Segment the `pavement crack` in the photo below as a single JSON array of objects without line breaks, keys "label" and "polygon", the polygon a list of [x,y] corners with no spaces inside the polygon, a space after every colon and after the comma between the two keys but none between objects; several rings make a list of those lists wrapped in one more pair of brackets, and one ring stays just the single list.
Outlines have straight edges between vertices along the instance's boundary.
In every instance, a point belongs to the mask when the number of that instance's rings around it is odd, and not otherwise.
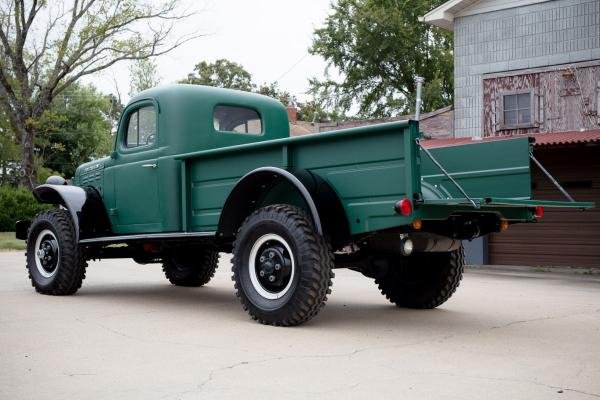
[{"label": "pavement crack", "polygon": [[533,380],[509,378],[497,377],[484,376],[480,375],[458,374],[449,372],[433,372],[436,374],[441,375],[445,375],[457,377],[463,377],[474,379],[497,381],[504,382],[523,383],[532,384],[537,386],[541,386],[549,389],[566,391],[573,392],[596,398],[600,398],[600,394],[594,393],[572,388],[568,388],[559,386],[552,385],[537,381]]},{"label": "pavement crack", "polygon": [[63,372],[63,375],[66,376],[70,377],[83,376],[94,376],[98,374],[93,373],[71,373]]},{"label": "pavement crack", "polygon": [[515,325],[533,322],[564,318],[573,317],[598,313],[600,309],[594,311],[588,312],[575,313],[564,315],[550,316],[528,319],[513,321],[507,323],[502,325],[493,326],[489,329],[499,329]]},{"label": "pavement crack", "polygon": [[[94,322],[94,324],[107,331],[120,336],[123,337],[134,340],[139,341],[141,341],[141,339],[131,336],[120,331],[116,330],[104,325],[97,322]],[[85,321],[79,318],[76,318],[76,320],[82,323],[87,323],[87,321]]]},{"label": "pavement crack", "polygon": [[[294,355],[270,357],[251,361],[243,361],[222,367],[210,370],[206,379],[199,384],[195,390],[179,393],[179,395],[194,392],[201,392],[208,384],[214,380],[215,374],[225,371],[234,369],[243,366],[257,364],[274,361],[307,359],[320,359],[343,358],[351,358],[361,353],[368,351],[375,350],[394,349],[419,345],[433,341],[438,341],[442,342],[455,336],[451,334],[416,342],[387,346],[371,346],[355,349],[349,352],[333,354]],[[354,386],[358,386],[361,383],[359,383]]]},{"label": "pavement crack", "polygon": [[549,316],[547,317],[535,318],[531,319],[521,320],[512,321],[502,325],[493,326],[489,329],[499,329],[504,328],[515,325],[533,322],[548,320],[567,317],[565,316]]},{"label": "pavement crack", "polygon": [[[223,371],[227,370],[231,370],[243,365],[247,365],[251,363],[251,362],[246,361],[242,361],[223,367],[214,369],[210,371],[207,378],[197,386],[196,391],[202,391],[205,386],[213,380],[214,376],[214,374]],[[253,361],[252,363],[265,361],[267,360],[256,360],[258,361]]]},{"label": "pavement crack", "polygon": [[[568,391],[577,393],[593,397],[600,398],[600,394],[592,393],[579,390],[575,389],[567,388],[559,388],[564,391]],[[557,387],[553,387],[553,388],[558,389]],[[550,387],[552,387],[551,385]]]}]

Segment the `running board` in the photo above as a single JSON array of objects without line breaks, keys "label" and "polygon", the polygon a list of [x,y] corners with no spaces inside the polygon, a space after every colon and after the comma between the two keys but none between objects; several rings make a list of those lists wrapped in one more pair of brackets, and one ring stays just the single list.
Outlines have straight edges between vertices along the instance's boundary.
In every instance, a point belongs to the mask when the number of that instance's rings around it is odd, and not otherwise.
[{"label": "running board", "polygon": [[129,235],[111,236],[99,237],[79,240],[79,245],[98,244],[109,244],[133,242],[146,241],[178,240],[185,239],[192,239],[215,238],[215,232],[174,232],[172,233],[160,233],[138,234]]}]

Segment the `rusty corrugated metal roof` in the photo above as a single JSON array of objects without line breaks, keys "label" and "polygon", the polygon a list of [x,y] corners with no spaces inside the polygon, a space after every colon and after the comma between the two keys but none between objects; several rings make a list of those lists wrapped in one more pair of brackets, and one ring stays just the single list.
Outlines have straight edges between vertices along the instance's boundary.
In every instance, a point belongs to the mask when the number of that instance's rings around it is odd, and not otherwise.
[{"label": "rusty corrugated metal roof", "polygon": [[591,143],[600,142],[600,129],[594,129],[596,130],[580,131],[574,131],[550,133],[546,133],[530,134],[529,136],[535,138],[535,146],[544,146],[568,144]]},{"label": "rusty corrugated metal roof", "polygon": [[442,147],[475,143],[479,143],[483,141],[490,141],[501,140],[519,137],[528,136],[535,139],[534,146],[551,146],[573,144],[600,143],[600,129],[593,129],[595,130],[581,131],[555,132],[551,133],[540,133],[524,135],[512,135],[488,137],[474,139],[470,138],[434,139],[422,140],[422,144],[428,148]]}]

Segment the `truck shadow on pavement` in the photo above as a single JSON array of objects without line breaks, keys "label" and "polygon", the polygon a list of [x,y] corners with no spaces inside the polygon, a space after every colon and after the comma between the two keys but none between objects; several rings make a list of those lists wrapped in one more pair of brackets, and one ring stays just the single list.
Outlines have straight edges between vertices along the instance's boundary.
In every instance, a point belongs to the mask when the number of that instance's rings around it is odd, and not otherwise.
[{"label": "truck shadow on pavement", "polygon": [[[209,314],[213,319],[216,314],[223,320],[230,319],[234,321],[251,321],[243,310],[233,291],[217,287],[184,288],[161,284],[121,284],[117,286],[96,285],[85,287],[75,296],[78,302],[90,302],[98,306],[109,307],[118,304],[119,308],[127,312],[152,312],[169,314],[173,317],[179,315],[186,319],[191,313],[197,319]],[[474,310],[473,314],[449,309],[444,307],[431,310],[415,310],[399,308],[389,303],[382,297],[381,304],[334,297],[328,300],[326,306],[319,316],[302,325],[299,329],[314,328],[356,329],[360,327],[366,330],[387,328],[420,329],[426,326],[432,329],[451,329],[455,327],[469,325],[469,320],[478,325],[485,325],[485,316]]]}]

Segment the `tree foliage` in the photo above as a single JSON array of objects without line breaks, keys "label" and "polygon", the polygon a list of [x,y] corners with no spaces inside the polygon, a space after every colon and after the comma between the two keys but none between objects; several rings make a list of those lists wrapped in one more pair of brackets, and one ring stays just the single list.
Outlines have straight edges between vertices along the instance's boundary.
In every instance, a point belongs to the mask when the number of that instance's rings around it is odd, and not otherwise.
[{"label": "tree foliage", "polygon": [[194,68],[195,72],[188,74],[187,78],[180,81],[180,83],[184,83],[217,87],[235,89],[245,91],[254,91],[255,85],[252,81],[252,75],[239,64],[225,59],[217,59],[214,63],[210,63],[203,61],[197,64]]},{"label": "tree foliage", "polygon": [[41,204],[34,198],[31,192],[23,188],[16,188],[8,186],[0,186],[0,209],[3,211],[0,215],[0,232],[15,231],[15,223],[19,220],[30,220],[38,213],[51,207],[47,204]]},{"label": "tree foliage", "polygon": [[287,91],[280,89],[277,82],[273,82],[269,84],[264,83],[256,88],[256,93],[271,97],[276,99],[286,106],[299,104],[296,97]]},{"label": "tree foliage", "polygon": [[158,74],[156,62],[152,59],[147,58],[134,61],[129,67],[130,79],[130,89],[129,94],[131,98],[138,93],[156,86],[160,84],[160,78]]},{"label": "tree foliage", "polygon": [[0,109],[0,186],[9,185],[15,185],[18,181],[19,176],[18,173],[19,148],[15,141],[14,135],[7,118],[5,114]]},{"label": "tree foliage", "polygon": [[57,172],[66,177],[72,177],[77,166],[92,159],[108,155],[112,147],[111,128],[111,97],[98,93],[94,86],[81,86],[75,83],[54,99],[52,106],[40,119],[37,129],[39,133],[36,142],[36,147],[39,151],[38,156],[44,167]]},{"label": "tree foliage", "polygon": [[188,74],[188,77],[180,81],[180,83],[196,84],[200,85],[241,90],[260,94],[271,97],[276,99],[286,106],[294,105],[298,108],[297,119],[307,121],[320,121],[340,118],[339,114],[326,111],[324,106],[314,99],[304,102],[298,101],[297,97],[289,92],[280,88],[278,82],[265,83],[258,85],[253,82],[252,74],[246,70],[242,65],[225,59],[220,59],[213,63],[203,61],[197,64],[194,69],[195,72]]},{"label": "tree foliage", "polygon": [[5,113],[22,151],[21,166],[24,172],[21,183],[31,188],[35,181],[34,145],[40,118],[48,111],[54,99],[82,77],[101,71],[120,61],[144,59],[166,53],[198,35],[183,36],[173,41],[169,40],[176,22],[190,15],[179,11],[177,0],[167,0],[163,2],[124,0],[66,0],[60,1],[26,0],[4,0],[0,5],[0,107]]},{"label": "tree foliage", "polygon": [[337,80],[329,77],[323,80],[312,79],[310,83],[312,93],[323,101],[331,108],[347,112],[358,106],[358,114],[363,117],[382,117],[414,110],[416,87],[414,81],[415,76],[425,77],[423,93],[423,111],[429,111],[453,103],[453,74],[452,37],[450,33],[418,21],[419,17],[440,4],[445,0],[340,0],[332,5],[332,11],[326,20],[324,27],[315,30],[311,53],[320,55],[340,72],[341,79]]}]

